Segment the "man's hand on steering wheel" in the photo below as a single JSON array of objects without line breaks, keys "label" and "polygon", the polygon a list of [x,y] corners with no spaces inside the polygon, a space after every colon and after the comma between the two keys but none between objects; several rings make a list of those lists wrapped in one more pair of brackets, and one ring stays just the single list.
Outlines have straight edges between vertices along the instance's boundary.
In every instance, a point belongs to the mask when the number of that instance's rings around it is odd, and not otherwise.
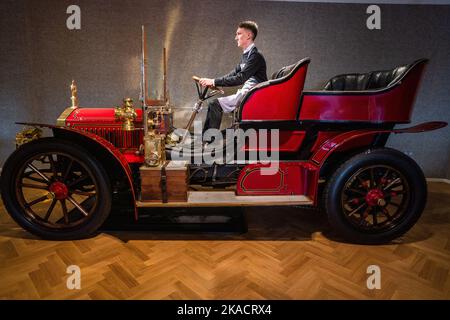
[{"label": "man's hand on steering wheel", "polygon": [[214,80],[209,78],[200,78],[199,82],[202,86],[206,87],[207,86],[213,86],[214,84]]},{"label": "man's hand on steering wheel", "polygon": [[206,78],[202,78],[195,76],[192,77],[195,82],[199,98],[202,101],[210,98],[219,94],[223,94],[224,92],[223,90],[214,86],[213,85],[213,79]]}]

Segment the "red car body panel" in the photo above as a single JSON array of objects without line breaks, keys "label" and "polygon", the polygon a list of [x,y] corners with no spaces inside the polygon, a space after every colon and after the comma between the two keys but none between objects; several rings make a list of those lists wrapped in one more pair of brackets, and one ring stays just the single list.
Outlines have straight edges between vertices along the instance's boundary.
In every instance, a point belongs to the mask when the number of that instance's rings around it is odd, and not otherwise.
[{"label": "red car body panel", "polygon": [[296,152],[299,150],[302,143],[305,137],[305,131],[279,131],[279,137],[278,148],[274,148],[271,143],[270,134],[268,134],[264,146],[261,145],[260,132],[261,131],[257,131],[257,144],[253,145],[247,142],[242,148],[242,150],[249,151],[267,151],[290,152]]},{"label": "red car body panel", "polygon": [[311,185],[317,185],[318,174],[319,168],[308,161],[280,161],[272,171],[276,174],[263,175],[262,168],[268,169],[270,164],[259,163],[249,164],[244,167],[241,171],[238,179],[236,191],[237,195],[305,195],[314,199],[316,194],[314,188],[311,188]]},{"label": "red car body panel", "polygon": [[342,132],[336,131],[322,131],[318,133],[317,138],[314,144],[311,148],[311,152],[313,152],[317,151],[320,146],[326,141],[336,136]]},{"label": "red car body panel", "polygon": [[249,95],[242,107],[241,121],[269,120],[271,121],[284,120],[294,120],[297,118],[298,108],[300,106],[301,96],[305,81],[309,60],[304,62],[293,76],[287,80],[279,83],[275,81],[267,86],[262,86],[261,88],[255,87]]},{"label": "red car body panel", "polygon": [[[76,108],[66,117],[66,126],[73,127],[85,127],[92,126],[99,127],[103,126],[114,127],[122,127],[122,122],[115,119],[115,113],[114,108]],[[138,108],[135,109],[137,116],[135,122],[136,127],[142,127],[142,109]]]},{"label": "red car body panel", "polygon": [[122,122],[115,120],[115,108],[75,108],[67,117],[65,120],[65,126],[94,134],[99,136],[108,141],[124,153],[129,162],[132,163],[143,162],[143,157],[135,156],[133,154],[143,142],[142,109],[135,109],[137,116],[135,122],[134,120],[136,130],[131,131],[123,130],[122,127]]}]

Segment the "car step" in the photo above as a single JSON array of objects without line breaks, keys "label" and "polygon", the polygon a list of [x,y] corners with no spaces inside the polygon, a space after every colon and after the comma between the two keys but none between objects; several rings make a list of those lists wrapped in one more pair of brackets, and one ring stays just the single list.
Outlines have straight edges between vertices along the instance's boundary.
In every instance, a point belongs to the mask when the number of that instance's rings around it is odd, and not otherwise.
[{"label": "car step", "polygon": [[288,195],[274,196],[270,195],[264,196],[238,196],[232,191],[188,191],[188,198],[187,202],[172,202],[164,203],[160,202],[140,201],[136,202],[137,207],[201,207],[199,206],[208,207],[231,206],[274,206],[297,205],[312,205],[313,201],[308,197],[304,195]]}]

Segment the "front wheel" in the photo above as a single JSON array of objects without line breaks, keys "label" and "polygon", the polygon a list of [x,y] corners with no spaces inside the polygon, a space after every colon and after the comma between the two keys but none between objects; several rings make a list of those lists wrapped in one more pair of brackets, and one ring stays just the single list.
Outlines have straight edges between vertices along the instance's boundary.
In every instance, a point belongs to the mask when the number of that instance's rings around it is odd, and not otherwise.
[{"label": "front wheel", "polygon": [[368,151],[354,156],[341,165],[332,176],[325,189],[324,196],[325,208],[331,225],[338,234],[349,241],[358,243],[375,244],[388,242],[404,234],[417,222],[425,207],[427,195],[427,187],[425,178],[420,168],[413,160],[395,149],[382,148]]},{"label": "front wheel", "polygon": [[52,138],[43,138],[26,144],[17,149],[8,159],[4,165],[1,180],[1,190],[3,202],[9,214],[21,227],[42,238],[60,240],[77,239],[86,237],[93,234],[107,218],[111,209],[111,189],[108,176],[98,161],[89,153],[81,147],[72,145],[68,142]]}]

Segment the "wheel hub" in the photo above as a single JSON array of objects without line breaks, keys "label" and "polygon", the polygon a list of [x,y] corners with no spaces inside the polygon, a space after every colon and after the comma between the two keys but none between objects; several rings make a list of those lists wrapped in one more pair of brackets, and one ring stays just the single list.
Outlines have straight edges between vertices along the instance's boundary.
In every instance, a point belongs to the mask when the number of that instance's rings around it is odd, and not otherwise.
[{"label": "wheel hub", "polygon": [[58,182],[54,182],[50,185],[49,190],[54,196],[57,200],[62,200],[67,198],[68,196],[69,191],[67,187],[64,183],[57,181]]},{"label": "wheel hub", "polygon": [[369,191],[366,196],[365,199],[369,206],[374,206],[379,205],[383,206],[385,203],[384,196],[383,192],[379,189],[373,189]]}]

